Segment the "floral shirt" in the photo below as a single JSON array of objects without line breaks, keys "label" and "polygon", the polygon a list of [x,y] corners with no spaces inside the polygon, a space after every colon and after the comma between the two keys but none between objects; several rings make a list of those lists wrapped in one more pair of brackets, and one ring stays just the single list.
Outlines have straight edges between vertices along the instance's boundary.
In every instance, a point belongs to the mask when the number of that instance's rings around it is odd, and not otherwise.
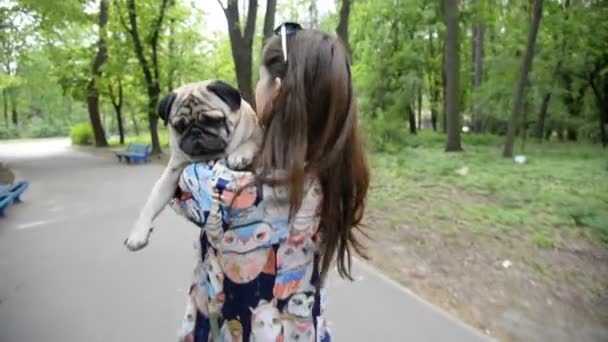
[{"label": "floral shirt", "polygon": [[318,181],[307,182],[301,207],[289,221],[289,201],[286,189],[257,183],[253,173],[229,170],[224,161],[195,163],[186,167],[182,173],[171,205],[173,209],[202,229],[197,245],[197,260],[185,316],[180,333],[181,341],[252,341],[261,342],[330,341],[323,317],[323,302],[318,269],[319,217],[321,193]]}]

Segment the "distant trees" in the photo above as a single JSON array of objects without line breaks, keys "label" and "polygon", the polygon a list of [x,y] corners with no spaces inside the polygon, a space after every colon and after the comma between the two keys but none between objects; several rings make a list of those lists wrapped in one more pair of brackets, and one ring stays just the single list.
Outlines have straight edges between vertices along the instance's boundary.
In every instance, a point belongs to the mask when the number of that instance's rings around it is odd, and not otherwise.
[{"label": "distant trees", "polygon": [[[401,0],[339,0],[333,13],[322,13],[319,0],[265,1],[263,20],[258,20],[261,1],[218,0],[207,5],[179,0],[99,0],[92,1],[14,0],[0,11],[0,137],[65,135],[74,123],[90,121],[99,146],[110,136],[110,143],[127,141],[129,134],[149,133],[155,152],[160,151],[163,134],[159,134],[155,109],[160,93],[186,82],[208,78],[221,78],[237,84],[245,98],[252,102],[258,50],[263,39],[272,36],[276,18],[299,21],[306,27],[334,31],[349,47],[362,120],[372,147],[379,150],[395,150],[421,131],[430,130],[445,131],[445,150],[456,151],[464,147],[460,139],[470,134],[487,133],[505,136],[505,155],[513,154],[515,140],[528,132],[538,139],[587,140],[608,145],[608,27],[604,25],[608,4],[604,1],[545,0],[542,4],[542,25],[538,26],[534,53],[530,55],[525,40],[532,32],[537,5],[533,1],[509,2],[474,0],[463,1]],[[218,33],[205,31],[204,11],[212,6],[227,18],[227,30]],[[520,71],[529,62],[530,68],[523,83]]]}]

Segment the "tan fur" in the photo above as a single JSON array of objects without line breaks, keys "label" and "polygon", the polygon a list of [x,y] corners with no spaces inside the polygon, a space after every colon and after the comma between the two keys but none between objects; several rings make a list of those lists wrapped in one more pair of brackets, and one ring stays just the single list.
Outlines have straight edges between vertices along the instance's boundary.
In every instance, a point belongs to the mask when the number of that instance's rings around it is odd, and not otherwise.
[{"label": "tan fur", "polygon": [[[241,104],[238,110],[232,111],[228,105],[214,93],[208,90],[207,86],[216,80],[209,80],[185,85],[174,90],[176,97],[171,107],[169,115],[169,141],[171,152],[169,163],[154,186],[129,236],[125,242],[127,248],[133,251],[139,250],[147,245],[153,225],[153,221],[170,201],[181,173],[185,166],[190,163],[201,160],[211,160],[226,157],[228,166],[234,169],[243,169],[250,164],[258,150],[262,139],[262,132],[255,113],[249,104],[241,98]],[[216,155],[208,155],[201,157],[193,158],[182,151],[179,146],[181,137],[174,126],[180,123],[187,123],[201,119],[205,116],[225,119],[228,132],[223,138],[227,144],[223,153]]]}]

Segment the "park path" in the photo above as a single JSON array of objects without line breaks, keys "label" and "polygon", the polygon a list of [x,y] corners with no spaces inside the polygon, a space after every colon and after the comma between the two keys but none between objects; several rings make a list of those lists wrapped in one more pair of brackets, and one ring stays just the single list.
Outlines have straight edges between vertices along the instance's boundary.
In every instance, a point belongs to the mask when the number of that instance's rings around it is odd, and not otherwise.
[{"label": "park path", "polygon": [[[5,218],[0,219],[0,342],[44,341],[48,342],[93,341],[173,341],[184,309],[186,291],[194,261],[192,242],[197,232],[195,228],[168,210],[159,217],[156,231],[148,247],[137,253],[127,252],[122,243],[151,186],[162,171],[162,166],[155,164],[132,166],[121,165],[114,160],[73,150],[65,139],[0,143],[0,159],[14,169],[18,179],[30,180],[30,187],[23,197],[24,203],[7,208]],[[484,341],[488,338],[433,307],[363,263],[355,262],[355,283],[349,283],[333,277],[329,283],[328,319],[336,341]]]}]

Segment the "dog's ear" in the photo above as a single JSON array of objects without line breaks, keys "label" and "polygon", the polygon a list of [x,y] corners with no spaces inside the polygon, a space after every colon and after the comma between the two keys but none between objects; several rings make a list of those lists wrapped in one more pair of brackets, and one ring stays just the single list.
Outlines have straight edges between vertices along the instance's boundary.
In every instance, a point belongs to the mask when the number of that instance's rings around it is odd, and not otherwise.
[{"label": "dog's ear", "polygon": [[163,121],[165,126],[167,125],[171,108],[177,96],[176,92],[171,92],[163,97],[160,101],[157,107],[157,111],[159,116]]},{"label": "dog's ear", "polygon": [[215,94],[227,104],[232,111],[235,111],[239,109],[241,104],[241,94],[237,89],[226,83],[218,80],[211,83],[207,85],[207,90]]}]

